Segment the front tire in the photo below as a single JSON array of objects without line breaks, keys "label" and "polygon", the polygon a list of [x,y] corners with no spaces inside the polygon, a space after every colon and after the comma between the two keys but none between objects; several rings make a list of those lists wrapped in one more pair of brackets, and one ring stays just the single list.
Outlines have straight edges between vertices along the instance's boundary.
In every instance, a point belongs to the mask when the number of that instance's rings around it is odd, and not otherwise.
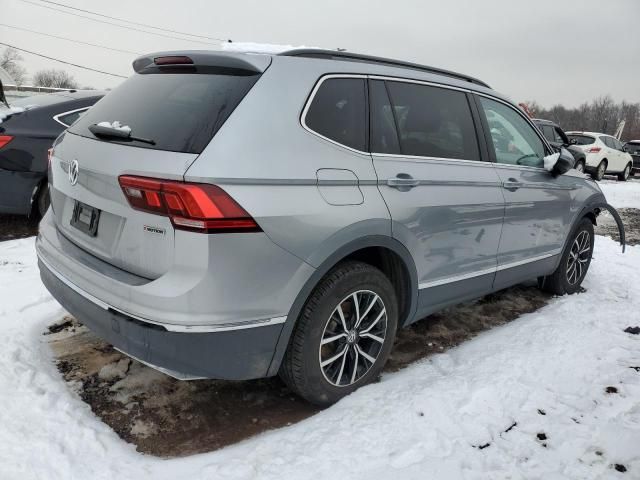
[{"label": "front tire", "polygon": [[595,175],[595,179],[599,181],[602,180],[605,174],[607,166],[607,162],[603,159],[599,164],[596,171]]},{"label": "front tire", "polygon": [[631,165],[629,164],[627,164],[624,170],[624,171],[619,174],[618,175],[618,180],[621,181],[627,181],[630,175],[631,169]]},{"label": "front tire", "polygon": [[394,341],[398,319],[398,309],[395,291],[389,279],[378,269],[366,263],[351,261],[339,265],[329,272],[311,294],[299,316],[279,373],[284,382],[297,394],[316,405],[328,406],[378,377],[388,357]]},{"label": "front tire", "polygon": [[583,218],[574,231],[564,250],[559,264],[555,271],[550,275],[539,279],[539,285],[543,290],[557,295],[572,294],[578,292],[583,281],[587,273],[592,257],[594,241],[594,231],[592,222],[587,218]]},{"label": "front tire", "polygon": [[585,171],[585,163],[583,160],[579,160],[575,165],[575,170],[581,173],[584,173]]}]

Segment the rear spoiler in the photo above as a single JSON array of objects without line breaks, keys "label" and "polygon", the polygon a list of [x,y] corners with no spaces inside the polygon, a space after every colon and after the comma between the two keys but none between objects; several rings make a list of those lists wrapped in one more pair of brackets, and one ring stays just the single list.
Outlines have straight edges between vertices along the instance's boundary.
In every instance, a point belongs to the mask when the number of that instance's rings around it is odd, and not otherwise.
[{"label": "rear spoiler", "polygon": [[134,71],[142,74],[175,71],[192,71],[196,73],[203,73],[219,71],[223,73],[238,75],[254,75],[263,73],[270,65],[272,60],[271,56],[259,54],[247,54],[226,52],[200,51],[170,51],[153,53],[139,57],[132,64]]}]

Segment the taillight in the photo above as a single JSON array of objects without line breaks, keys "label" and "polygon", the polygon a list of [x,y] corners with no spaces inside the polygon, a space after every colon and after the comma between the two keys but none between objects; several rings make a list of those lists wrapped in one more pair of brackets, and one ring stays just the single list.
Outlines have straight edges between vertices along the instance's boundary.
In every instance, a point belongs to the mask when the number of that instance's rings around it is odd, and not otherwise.
[{"label": "taillight", "polygon": [[209,233],[254,232],[262,231],[253,218],[232,198],[218,186],[208,184],[190,183],[126,175],[119,177],[119,183],[130,205],[135,209],[151,213],[170,217],[173,225],[177,229]]},{"label": "taillight", "polygon": [[165,56],[161,57],[154,57],[154,63],[159,66],[166,65],[191,65],[194,63],[192,59],[186,56]]},{"label": "taillight", "polygon": [[5,135],[0,135],[0,148],[4,147],[5,146],[14,138],[13,136]]},{"label": "taillight", "polygon": [[601,151],[601,148],[599,147],[592,147],[587,150],[587,153],[597,153]]}]

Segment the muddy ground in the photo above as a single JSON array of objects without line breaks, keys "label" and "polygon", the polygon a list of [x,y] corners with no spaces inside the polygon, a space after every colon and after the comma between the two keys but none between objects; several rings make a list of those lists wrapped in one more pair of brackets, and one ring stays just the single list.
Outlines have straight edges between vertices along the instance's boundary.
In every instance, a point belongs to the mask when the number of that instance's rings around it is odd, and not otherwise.
[{"label": "muddy ground", "polygon": [[[115,431],[122,439],[135,445],[138,451],[162,457],[177,457],[215,450],[264,431],[289,425],[315,414],[318,409],[295,396],[276,378],[244,382],[206,380],[187,382],[178,381],[130,359],[96,337],[71,317],[66,317],[44,332],[54,354],[58,369],[71,388],[91,407],[92,411]],[[550,297],[536,288],[535,284],[524,284],[443,311],[400,331],[385,371],[394,371],[460,344],[483,331],[513,320],[525,313],[535,311],[547,303]],[[627,241],[631,244],[640,244],[640,209],[620,209],[627,231]],[[602,215],[596,233],[617,237],[617,232],[613,220]],[[27,236],[27,226],[17,234]]]},{"label": "muddy ground", "polygon": [[32,217],[31,219],[24,216],[12,215],[0,215],[0,241],[12,240],[36,235],[38,230],[38,223],[39,219]]}]

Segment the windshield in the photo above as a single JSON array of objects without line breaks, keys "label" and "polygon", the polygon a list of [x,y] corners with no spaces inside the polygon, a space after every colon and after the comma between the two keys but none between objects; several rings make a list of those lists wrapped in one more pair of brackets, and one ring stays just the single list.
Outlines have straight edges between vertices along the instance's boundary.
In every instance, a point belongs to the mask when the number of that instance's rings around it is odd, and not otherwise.
[{"label": "windshield", "polygon": [[632,154],[635,154],[640,155],[640,143],[627,143],[625,146],[628,152]]},{"label": "windshield", "polygon": [[125,138],[109,137],[106,141],[129,144],[139,147],[198,154],[202,151],[256,81],[260,75],[241,76],[225,74],[190,73],[169,73],[135,74],[97,103],[70,128],[68,132],[91,138],[98,138],[88,129],[91,125],[107,122],[129,127],[132,137],[153,140],[153,144]]}]

